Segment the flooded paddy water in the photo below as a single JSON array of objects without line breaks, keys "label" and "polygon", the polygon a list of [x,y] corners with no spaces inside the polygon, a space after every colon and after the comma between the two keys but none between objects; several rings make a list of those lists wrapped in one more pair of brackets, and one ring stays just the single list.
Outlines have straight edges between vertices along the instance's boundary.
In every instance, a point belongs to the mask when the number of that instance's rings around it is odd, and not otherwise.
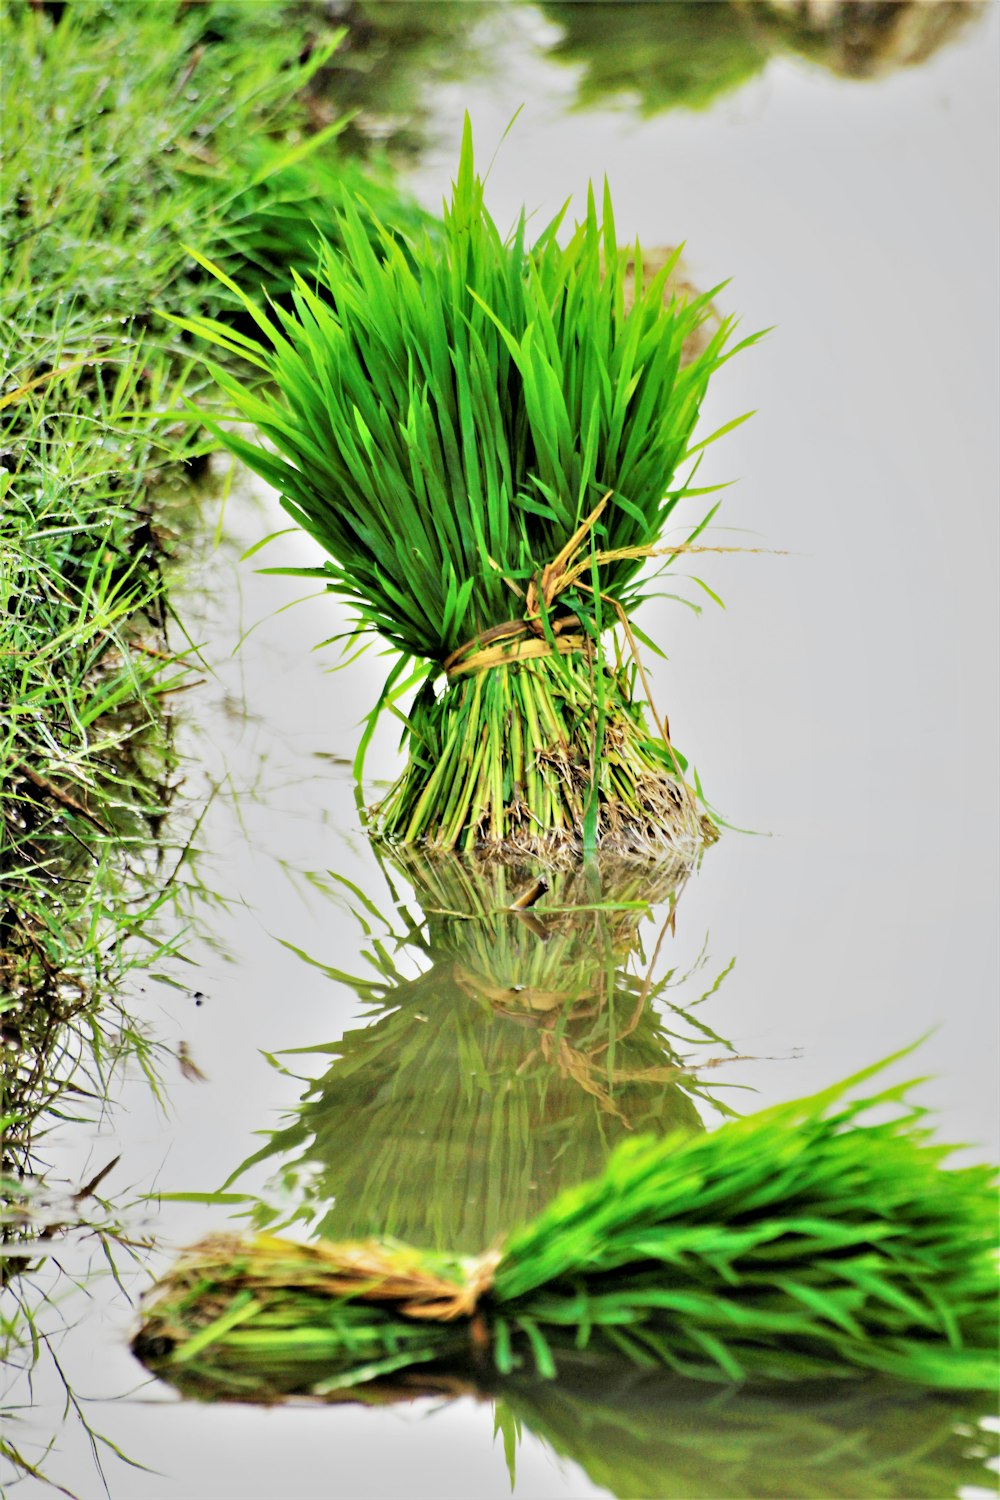
[{"label": "flooded paddy water", "polygon": [[[205,543],[176,604],[206,666],[181,728],[194,915],[183,953],[129,1000],[144,1028],[181,1058],[163,1056],[162,1107],[136,1061],[114,1076],[97,1125],[62,1124],[44,1143],[57,1176],[82,1185],[118,1157],[103,1185],[135,1241],[156,1237],[114,1280],[86,1235],[73,1237],[33,1282],[59,1300],[48,1353],[20,1389],[19,1445],[77,1495],[103,1494],[86,1429],[101,1433],[138,1467],[101,1450],[112,1497],[555,1496],[972,1495],[992,1488],[980,1409],[866,1390],[806,1400],[687,1391],[647,1376],[449,1387],[389,1406],[198,1404],[149,1379],[128,1351],[136,1298],[183,1244],[227,1225],[284,1225],[336,1237],[382,1232],[459,1251],[477,1251],[563,1186],[598,1171],[612,1143],[630,1129],[690,1128],[818,1088],[930,1032],[911,1070],[932,1075],[919,1089],[942,1139],[969,1143],[969,1160],[997,1155],[997,1039],[995,278],[997,9],[991,8],[919,65],[861,82],[779,55],[704,110],[645,113],[642,82],[611,24],[590,55],[558,58],[560,6],[501,15],[478,70],[435,91],[411,187],[432,210],[447,190],[466,107],[484,159],[524,105],[490,172],[487,201],[502,225],[526,202],[543,224],[568,194],[608,175],[620,233],[654,247],[684,240],[689,277],[702,288],[732,277],[718,303],[771,336],[721,372],[703,414],[705,433],[749,407],[759,413],[710,452],[707,483],[736,477],[713,531],[718,543],[783,551],[704,558],[701,574],[727,605],[723,613],[680,566],[678,588],[702,613],[659,599],[640,618],[670,660],[648,662],[655,692],[714,804],[733,825],[686,878],[602,869],[597,891],[561,875],[529,914],[466,923],[468,912],[502,907],[531,871],[505,872],[501,889],[467,866],[407,866],[375,853],[360,827],[350,763],[385,666],[372,651],[335,673],[344,611],[323,596],[293,605],[304,585],[255,570],[316,560],[307,537],[286,534],[249,560],[242,554],[284,521],[273,494],[220,462],[219,547]],[[372,796],[398,772],[396,738],[383,727],[368,756]],[[600,64],[617,58],[622,93],[600,93]]]}]

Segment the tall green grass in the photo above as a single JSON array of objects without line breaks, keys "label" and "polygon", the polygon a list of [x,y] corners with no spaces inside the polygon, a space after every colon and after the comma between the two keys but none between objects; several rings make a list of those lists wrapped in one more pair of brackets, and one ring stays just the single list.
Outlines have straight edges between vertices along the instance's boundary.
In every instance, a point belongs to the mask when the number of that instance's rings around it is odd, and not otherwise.
[{"label": "tall green grass", "polygon": [[[341,36],[316,10],[294,16],[286,5],[78,0],[47,8],[6,0],[3,6],[3,221],[0,233],[0,808],[0,1105],[3,1190],[15,1200],[0,1207],[13,1312],[0,1314],[4,1361],[29,1363],[48,1346],[34,1328],[26,1249],[36,1232],[30,1182],[45,1175],[43,1135],[62,1121],[80,1122],[102,1107],[114,1069],[128,1058],[158,1087],[157,1051],[122,991],[128,974],[161,962],[170,947],[164,917],[191,881],[189,851],[172,845],[165,821],[176,785],[170,706],[177,691],[197,680],[174,650],[189,643],[172,618],[168,586],[196,524],[201,501],[194,490],[160,482],[193,474],[208,445],[177,414],[206,384],[182,336],[160,313],[162,303],[228,319],[240,310],[183,247],[194,238],[276,296],[288,293],[292,265],[310,276],[316,256],[312,219],[361,187],[362,177],[337,151],[343,118],[335,108],[317,135],[303,92]],[[384,167],[369,191],[387,207],[396,201]],[[31,1465],[7,1423],[0,1454]],[[38,1317],[50,1327],[51,1310],[41,1290]]]},{"label": "tall green grass", "polygon": [[339,153],[342,114],[313,135],[305,89],[343,37],[313,12],[294,18],[283,4],[117,4],[78,0],[56,17],[30,5],[5,4],[3,303],[0,312],[0,463],[0,866],[5,894],[0,916],[0,999],[10,1040],[4,1086],[25,1132],[37,1111],[20,1089],[25,1075],[37,1078],[36,1042],[51,1035],[50,1013],[70,1014],[60,989],[67,983],[90,1015],[135,957],[146,963],[157,948],[134,940],[153,933],[169,863],[160,870],[162,821],[172,794],[169,705],[174,692],[194,679],[173,657],[167,582],[200,508],[196,493],[160,484],[198,462],[206,446],[177,413],[204,385],[204,374],[160,304],[236,319],[241,307],[184,249],[184,238],[196,238],[277,297],[288,294],[293,267],[308,277],[316,261],[317,223],[332,230],[331,207],[364,191],[384,209],[415,225],[425,218],[395,193],[385,164],[366,173]]},{"label": "tall green grass", "polygon": [[[709,317],[710,296],[663,301],[672,262],[644,281],[640,251],[618,248],[608,193],[600,220],[592,193],[584,222],[564,234],[565,210],[530,244],[524,217],[505,239],[487,212],[467,124],[457,182],[439,235],[404,239],[382,229],[376,255],[365,222],[348,207],[339,220],[343,251],[325,246],[315,288],[297,277],[290,310],[265,311],[251,295],[240,292],[265,341],[237,338],[209,320],[179,318],[179,325],[254,365],[276,393],[208,366],[243,417],[255,423],[267,449],[215,424],[218,437],[281,492],[287,510],[331,556],[315,573],[354,608],[361,631],[375,631],[399,654],[378,705],[394,704],[406,685],[421,687],[405,718],[408,769],[378,809],[378,827],[386,839],[445,847],[506,846],[539,853],[609,844],[625,849],[696,843],[699,823],[664,721],[651,724],[637,693],[637,662],[607,644],[605,631],[621,622],[634,655],[637,634],[628,623],[644,594],[638,573],[690,488],[675,473],[711,440],[692,437],[709,377],[734,351],[728,319],[690,359],[690,338]],[[626,307],[625,285],[635,265],[634,300]]]}]

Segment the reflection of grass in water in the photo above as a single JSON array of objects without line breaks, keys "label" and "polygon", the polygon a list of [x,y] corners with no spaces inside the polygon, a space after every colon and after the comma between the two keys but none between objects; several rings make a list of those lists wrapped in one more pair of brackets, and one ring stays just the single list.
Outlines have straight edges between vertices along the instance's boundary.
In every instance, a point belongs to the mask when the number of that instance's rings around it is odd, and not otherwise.
[{"label": "reflection of grass in water", "polygon": [[552,889],[530,913],[510,911],[512,901],[533,883],[523,867],[491,869],[443,857],[427,864],[405,863],[427,917],[408,937],[432,965],[415,979],[401,973],[385,942],[374,944],[368,956],[380,971],[378,980],[345,978],[369,1007],[369,1024],[311,1052],[333,1054],[332,1067],[307,1090],[299,1112],[250,1161],[280,1160],[279,1176],[308,1180],[306,1213],[325,1237],[385,1234],[458,1250],[477,1251],[511,1226],[530,1217],[562,1188],[599,1171],[615,1142],[632,1133],[700,1130],[696,1101],[708,1096],[678,1055],[679,1046],[726,1045],[682,1011],[664,1016],[659,1007],[682,977],[671,971],[655,982],[629,970],[647,901],[674,897],[677,873],[607,860],[597,872],[554,875]]},{"label": "reflection of grass in water", "polygon": [[347,126],[344,139],[349,149],[367,152],[375,142],[388,147],[393,154],[417,152],[423,143],[423,130],[433,89],[458,78],[465,80],[482,68],[489,41],[477,37],[484,21],[488,23],[498,8],[489,0],[419,0],[335,0],[327,7],[331,20],[348,28],[343,43],[316,78],[312,90],[317,111],[321,112],[328,100],[335,100],[339,109],[358,112]]},{"label": "reflection of grass in water", "polygon": [[837,4],[816,6],[807,0],[736,0],[738,8],[756,27],[761,44],[777,50],[789,50],[840,75],[857,79],[876,78],[899,67],[921,64],[984,9],[976,0],[876,0],[862,5],[855,0],[841,0]]},{"label": "reflection of grass in water", "polygon": [[591,4],[564,0],[541,0],[544,12],[564,33],[549,51],[556,60],[583,67],[576,94],[579,107],[594,107],[615,96],[634,99],[645,117],[673,108],[703,109],[763,71],[773,55],[796,54],[835,73],[854,78],[873,78],[899,67],[922,63],[982,9],[968,0],[890,0],[886,3],[859,4],[852,0],[828,8],[794,0],[594,0]]},{"label": "reflection of grass in water", "polygon": [[[317,1232],[336,1237],[386,1233],[469,1251],[489,1242],[501,1229],[530,1215],[563,1185],[589,1173],[626,1129],[659,1130],[699,1128],[691,1097],[668,1077],[682,1071],[664,1063],[665,1036],[651,1012],[643,1029],[619,1044],[619,1065],[610,1078],[582,1062],[549,1056],[510,1019],[479,1009],[450,976],[434,971],[388,999],[388,1009],[365,1029],[348,1033],[337,1046],[337,1060],[326,1076],[312,1085],[295,1123],[273,1134],[264,1154],[288,1160],[295,1154],[314,1166],[309,1198],[332,1203],[316,1224]],[[603,1046],[621,1020],[612,1001],[606,1012]],[[564,1031],[566,1045],[585,1057],[586,1041]],[[656,1072],[657,1081],[627,1081],[629,1072]]]},{"label": "reflection of grass in water", "polygon": [[705,108],[720,95],[735,89],[766,67],[770,53],[741,14],[722,0],[673,0],[667,4],[654,0],[637,3],[568,3],[564,0],[542,0],[544,13],[563,28],[563,37],[551,48],[551,55],[560,61],[585,67],[577,89],[577,102],[583,107],[593,107],[612,95],[637,96],[640,112],[648,116],[673,107]]},{"label": "reflection of grass in water", "polygon": [[[97,1430],[60,1357],[60,1336],[101,1284],[113,1280],[119,1287],[130,1266],[143,1260],[150,1245],[145,1238],[137,1239],[125,1225],[131,1206],[104,1198],[100,1184],[117,1163],[117,1158],[74,1192],[53,1193],[40,1181],[0,1175],[0,1367],[4,1371],[0,1388],[0,1463],[9,1464],[19,1476],[28,1475],[59,1490],[45,1471],[49,1456],[57,1444],[57,1433],[46,1436],[32,1387],[44,1365],[47,1380],[54,1376],[61,1392],[61,1426],[71,1419],[87,1439],[97,1471],[107,1488],[103,1464],[111,1454],[129,1465],[133,1462],[108,1436]],[[31,1397],[25,1410],[25,1388]]]}]

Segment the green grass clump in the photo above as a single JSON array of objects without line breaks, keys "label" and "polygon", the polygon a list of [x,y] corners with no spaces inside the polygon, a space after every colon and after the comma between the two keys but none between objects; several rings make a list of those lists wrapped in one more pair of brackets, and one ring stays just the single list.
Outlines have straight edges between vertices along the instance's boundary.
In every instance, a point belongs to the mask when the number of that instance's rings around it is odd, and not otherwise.
[{"label": "green grass clump", "polygon": [[997,1375],[996,1176],[989,1167],[944,1168],[948,1148],[933,1144],[903,1085],[863,1098],[853,1092],[876,1068],[810,1098],[773,1108],[686,1140],[638,1138],[618,1146],[602,1175],[562,1194],[536,1218],[510,1235],[477,1298],[468,1292],[485,1267],[469,1262],[454,1274],[453,1299],[442,1291],[440,1261],[429,1261],[427,1286],[420,1292],[418,1253],[396,1245],[297,1245],[274,1238],[239,1242],[230,1236],[195,1247],[150,1296],[135,1351],[161,1374],[180,1366],[218,1385],[267,1384],[273,1367],[285,1383],[297,1366],[301,1390],[346,1388],[423,1363],[465,1357],[490,1362],[502,1376],[524,1367],[552,1377],[562,1357],[616,1357],[638,1366],[714,1383],[795,1382],[876,1375],[943,1391],[993,1388]]},{"label": "green grass clump", "polygon": [[[338,242],[339,216],[349,202],[361,209],[374,248],[378,250],[377,222],[390,224],[401,236],[435,232],[435,221],[400,191],[384,159],[362,162],[318,145],[315,137],[290,149],[282,142],[265,137],[247,142],[241,152],[241,165],[249,184],[231,199],[226,212],[225,266],[244,284],[257,286],[273,300],[289,300],[296,272],[312,284],[322,243]],[[239,300],[234,298],[226,317],[246,332],[249,321]]]},{"label": "green grass clump", "polygon": [[[195,681],[175,657],[167,585],[200,509],[197,493],[176,483],[205,451],[198,434],[175,416],[205,382],[182,337],[156,310],[161,303],[227,319],[240,309],[183,247],[194,238],[280,296],[289,290],[291,264],[310,275],[316,256],[310,219],[333,194],[360,191],[361,179],[336,153],[339,119],[313,137],[302,92],[338,37],[316,10],[296,20],[278,3],[86,0],[50,7],[3,0],[3,221],[0,227],[0,975],[0,1166],[5,1182],[48,1177],[40,1140],[60,1120],[78,1124],[103,1106],[113,1070],[127,1059],[157,1084],[157,1050],[122,990],[127,976],[164,958],[163,918],[168,907],[186,914],[193,851],[172,844],[164,822],[175,792],[170,706],[174,691]],[[51,1287],[32,1293],[23,1247],[39,1230],[18,1200],[3,1222],[14,1296],[12,1317],[0,1316],[3,1360],[29,1368],[47,1349]],[[391,204],[391,179],[383,170],[371,192]],[[5,1434],[0,1455],[33,1472]],[[40,1336],[27,1312],[37,1294]]]},{"label": "green grass clump", "polygon": [[[103,1055],[86,1077],[88,1086],[102,1077],[124,1020],[106,1001],[131,964],[156,960],[156,911],[178,892],[168,879],[159,831],[173,792],[169,694],[190,678],[172,657],[166,587],[170,562],[198,504],[190,492],[164,493],[163,475],[181,472],[196,447],[189,428],[168,416],[205,381],[175,330],[154,309],[162,295],[198,311],[224,314],[216,283],[183,250],[182,236],[202,234],[245,266],[248,251],[231,249],[238,206],[242,245],[277,256],[277,236],[249,211],[297,191],[305,192],[305,142],[287,140],[306,120],[297,96],[309,74],[298,58],[307,34],[271,3],[244,11],[235,41],[223,39],[226,5],[114,5],[81,0],[54,16],[29,5],[4,4],[3,181],[0,442],[0,1007],[4,1032],[2,1102],[5,1154],[26,1172],[36,1126],[89,1053]],[[327,185],[333,173],[316,158],[312,173]],[[299,236],[290,259],[312,255]]]},{"label": "green grass clump", "polygon": [[[61,1032],[51,1019],[92,1011],[124,971],[124,938],[142,935],[158,883],[159,831],[172,792],[168,694],[181,684],[167,636],[169,567],[199,508],[195,494],[159,483],[202,454],[193,430],[173,417],[205,381],[177,330],[156,310],[159,301],[228,319],[243,309],[184,249],[184,237],[197,239],[278,297],[290,290],[292,266],[309,275],[317,257],[314,219],[332,230],[329,205],[365,191],[388,215],[397,199],[385,166],[367,176],[337,153],[342,118],[312,136],[304,90],[342,36],[314,14],[295,19],[281,4],[118,4],[76,0],[55,16],[31,5],[4,3],[3,183],[0,448],[0,1000],[9,1039],[4,1085],[25,1130],[55,1072],[38,1058]],[[399,199],[400,218],[415,222],[416,209]],[[30,1108],[22,1086],[27,1076],[37,1083]]]},{"label": "green grass clump", "polygon": [[203,383],[176,331],[155,313],[156,299],[168,295],[199,311],[221,311],[217,284],[184,252],[182,235],[207,234],[221,251],[229,241],[234,201],[260,203],[265,183],[292,169],[284,136],[305,119],[295,96],[306,75],[297,58],[306,34],[269,3],[244,13],[238,42],[213,41],[232,7],[174,3],[126,6],[79,0],[54,17],[30,5],[5,4],[3,303],[0,318],[0,462],[0,860],[5,900],[0,912],[0,976],[8,1021],[27,1043],[34,1030],[20,1011],[34,993],[52,998],[67,973],[86,993],[112,985],[119,965],[99,959],[109,948],[108,922],[134,932],[142,925],[120,890],[123,868],[152,841],[169,797],[169,735],[164,725],[164,692],[179,684],[166,636],[165,566],[191,496],[173,505],[153,493],[164,472],[182,465],[194,448],[189,430],[164,418]]},{"label": "green grass clump", "polygon": [[[644,282],[639,251],[618,248],[608,194],[600,224],[592,193],[585,220],[561,244],[562,214],[529,246],[524,219],[505,240],[486,211],[467,127],[458,178],[440,236],[408,238],[383,230],[379,257],[359,216],[348,209],[339,220],[344,253],[325,249],[314,289],[298,277],[291,310],[268,316],[244,296],[267,342],[233,338],[207,320],[180,319],[182,326],[251,361],[278,392],[259,392],[216,369],[212,373],[277,454],[218,427],[220,439],[281,491],[285,507],[332,557],[315,572],[400,654],[378,706],[398,698],[407,667],[421,687],[405,719],[409,767],[379,808],[378,827],[387,839],[444,847],[506,844],[539,852],[607,843],[624,849],[696,842],[699,831],[680,758],[659,724],[653,729],[635,692],[637,663],[607,649],[603,632],[621,622],[634,648],[628,619],[644,595],[637,576],[687,491],[675,471],[699,449],[692,435],[710,375],[732,353],[728,320],[691,359],[689,339],[709,317],[710,296],[663,301],[673,262]],[[624,289],[635,262],[635,297],[627,307]],[[439,695],[432,684],[444,670],[449,683]]]}]

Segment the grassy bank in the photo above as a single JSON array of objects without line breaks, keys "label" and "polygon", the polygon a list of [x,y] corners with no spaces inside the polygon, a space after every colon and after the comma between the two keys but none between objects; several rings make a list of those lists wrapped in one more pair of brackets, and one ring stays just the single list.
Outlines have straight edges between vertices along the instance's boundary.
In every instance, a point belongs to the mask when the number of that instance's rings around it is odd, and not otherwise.
[{"label": "grassy bank", "polygon": [[[159,0],[154,4],[75,0],[64,7],[8,2],[2,9],[5,50],[0,433],[0,993],[4,1210],[0,1214],[14,1305],[0,1319],[5,1358],[30,1363],[38,1351],[23,1276],[42,1225],[30,1206],[45,1182],[38,1145],[52,1125],[100,1106],[115,1064],[129,1055],[156,1081],[154,1050],[120,996],[128,972],[163,959],[164,915],[183,887],[185,847],[172,847],[164,820],[176,793],[171,711],[180,693],[197,685],[199,664],[169,602],[169,585],[198,519],[197,477],[207,444],[178,414],[203,381],[167,312],[231,320],[226,293],[186,251],[191,243],[279,297],[295,268],[309,274],[314,233],[346,193],[360,193],[391,214],[398,207],[390,175],[368,149],[364,164],[344,154],[337,103],[316,96],[315,81],[344,40],[316,8]],[[31,1471],[8,1426],[0,1455]],[[110,1211],[100,1237],[113,1254],[116,1232]]]},{"label": "grassy bank", "polygon": [[63,1011],[97,1001],[141,951],[119,941],[146,928],[164,897],[163,860],[150,859],[171,794],[170,703],[194,679],[173,651],[190,643],[172,623],[166,588],[172,560],[198,506],[193,491],[181,491],[165,509],[163,475],[198,471],[199,432],[177,416],[202,381],[168,312],[232,320],[226,289],[202,271],[185,246],[194,244],[277,297],[288,288],[293,268],[309,274],[316,224],[327,227],[346,192],[406,217],[384,168],[346,158],[337,144],[345,120],[307,91],[344,39],[311,9],[300,22],[280,4],[104,4],[81,0],[64,8],[6,5],[4,294],[0,546],[0,854],[5,898],[0,919],[0,978],[8,1047],[6,1112],[49,1029],[58,994]]}]

